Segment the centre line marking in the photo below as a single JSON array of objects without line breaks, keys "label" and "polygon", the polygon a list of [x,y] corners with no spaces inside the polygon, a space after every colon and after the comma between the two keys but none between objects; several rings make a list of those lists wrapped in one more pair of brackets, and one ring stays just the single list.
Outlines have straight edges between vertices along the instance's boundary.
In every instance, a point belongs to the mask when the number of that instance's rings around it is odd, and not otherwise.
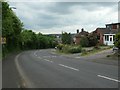
[{"label": "centre line marking", "polygon": [[37,56],[36,52],[37,54],[37,51],[33,53],[35,54],[33,55]]},{"label": "centre line marking", "polygon": [[37,58],[41,59],[43,58],[39,57]]},{"label": "centre line marking", "polygon": [[78,71],[80,70],[72,67],[71,67],[61,64],[58,65],[71,69],[77,71]]},{"label": "centre line marking", "polygon": [[47,60],[49,59],[44,59],[44,60],[52,63],[54,61]]},{"label": "centre line marking", "polygon": [[119,80],[111,78],[104,76],[100,75],[96,75],[99,77],[106,79],[117,82],[120,82]]}]

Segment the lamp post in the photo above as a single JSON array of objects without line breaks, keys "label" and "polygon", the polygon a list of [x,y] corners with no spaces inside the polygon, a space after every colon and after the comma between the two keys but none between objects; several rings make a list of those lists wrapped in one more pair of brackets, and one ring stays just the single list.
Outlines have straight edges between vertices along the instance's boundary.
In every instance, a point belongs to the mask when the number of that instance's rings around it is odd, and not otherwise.
[{"label": "lamp post", "polygon": [[12,6],[9,8],[14,9],[18,9],[16,7]]}]

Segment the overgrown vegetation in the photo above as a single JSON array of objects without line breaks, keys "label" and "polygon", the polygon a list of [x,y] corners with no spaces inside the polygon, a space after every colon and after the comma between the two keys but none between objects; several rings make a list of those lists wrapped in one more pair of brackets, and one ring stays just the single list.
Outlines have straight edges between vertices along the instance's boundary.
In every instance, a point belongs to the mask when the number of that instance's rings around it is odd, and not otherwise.
[{"label": "overgrown vegetation", "polygon": [[62,32],[62,43],[65,44],[71,44],[72,40],[71,38],[71,34],[66,32]]},{"label": "overgrown vegetation", "polygon": [[87,47],[96,46],[98,42],[97,37],[96,35],[92,34],[91,34],[87,36],[82,36],[80,40],[80,45],[83,47]]},{"label": "overgrown vegetation", "polygon": [[96,47],[96,46],[91,50],[84,50],[86,49],[82,50],[82,52],[81,56],[84,56],[93,54],[106,50],[110,49],[111,47],[106,46],[108,47]]},{"label": "overgrown vegetation", "polygon": [[115,39],[115,43],[114,41],[115,46],[119,48],[120,50],[120,32],[116,34]]},{"label": "overgrown vegetation", "polygon": [[58,47],[57,48],[60,52],[65,53],[81,53],[82,49],[83,48],[79,45],[69,45],[65,44],[67,45],[60,44],[56,46]]},{"label": "overgrown vegetation", "polygon": [[9,6],[10,5],[6,2],[2,2],[2,37],[5,37],[6,39],[6,44],[3,44],[2,46],[2,50],[3,58],[6,54],[7,53],[11,53],[9,52],[17,51],[23,49],[21,50],[30,49],[36,49],[47,48],[51,48],[55,47],[56,43],[55,38],[51,36],[40,34],[42,33],[37,34],[31,30],[28,30],[23,28],[23,24],[20,20],[15,14]]}]

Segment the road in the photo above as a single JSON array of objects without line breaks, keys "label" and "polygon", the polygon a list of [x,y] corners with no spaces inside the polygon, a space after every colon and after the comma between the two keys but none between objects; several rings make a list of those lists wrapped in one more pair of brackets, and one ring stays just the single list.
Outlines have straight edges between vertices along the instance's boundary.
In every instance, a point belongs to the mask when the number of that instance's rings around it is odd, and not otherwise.
[{"label": "road", "polygon": [[24,81],[24,85],[25,87],[34,88],[118,88],[118,82],[120,82],[118,79],[118,67],[116,66],[103,64],[91,62],[84,60],[84,58],[66,57],[66,56],[53,53],[51,49],[46,49],[44,50],[40,50],[26,51],[18,55],[15,60],[16,65],[19,72]]}]

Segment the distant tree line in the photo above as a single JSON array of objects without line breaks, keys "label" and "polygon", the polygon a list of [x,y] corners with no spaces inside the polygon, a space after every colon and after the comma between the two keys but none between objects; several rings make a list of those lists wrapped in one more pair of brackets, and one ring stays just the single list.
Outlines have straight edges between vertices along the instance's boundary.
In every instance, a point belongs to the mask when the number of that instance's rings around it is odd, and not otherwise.
[{"label": "distant tree line", "polygon": [[55,39],[55,37],[41,34],[42,33],[34,34],[36,33],[31,30],[23,30],[21,33],[21,48],[24,49],[41,49],[50,48],[54,48],[55,47],[57,43]]},{"label": "distant tree line", "polygon": [[6,39],[6,44],[3,44],[2,47],[3,55],[7,52],[16,51],[14,50],[29,49],[37,49],[46,48],[50,48],[54,47],[56,43],[55,38],[55,37],[44,35],[40,34],[42,33],[37,34],[31,30],[28,30],[23,28],[23,24],[20,20],[15,14],[9,6],[10,5],[6,2],[2,2],[2,37],[5,37]]}]

